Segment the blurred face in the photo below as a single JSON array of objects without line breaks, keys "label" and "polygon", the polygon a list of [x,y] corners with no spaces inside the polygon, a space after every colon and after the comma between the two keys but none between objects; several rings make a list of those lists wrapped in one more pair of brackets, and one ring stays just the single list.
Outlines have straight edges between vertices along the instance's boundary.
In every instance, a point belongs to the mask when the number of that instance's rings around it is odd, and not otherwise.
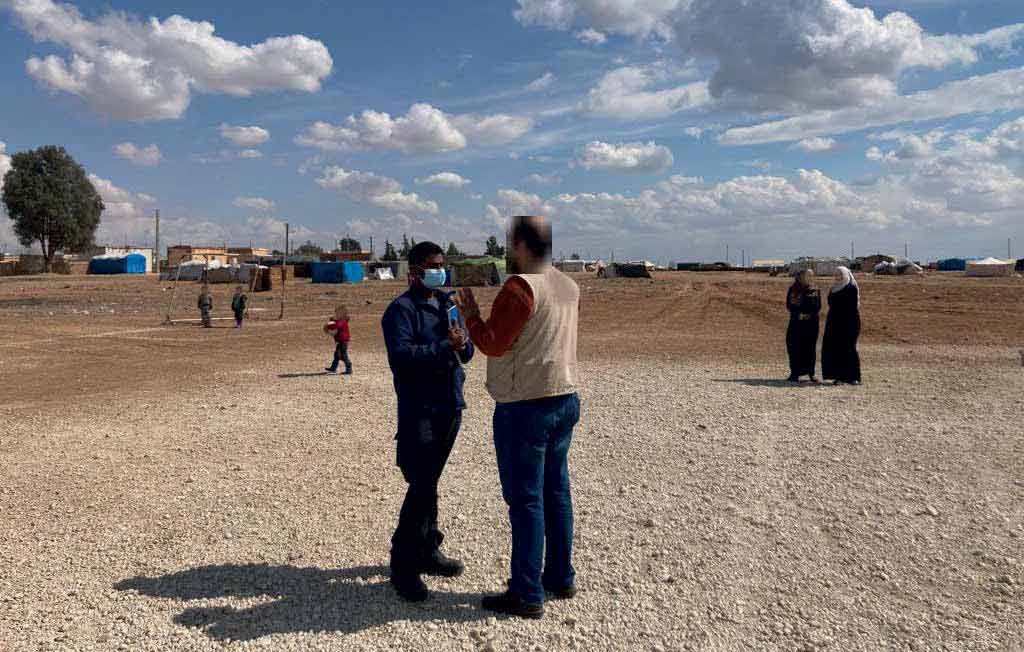
[{"label": "blurred face", "polygon": [[834,274],[834,280],[837,282],[841,282],[845,280],[845,277],[840,270],[836,270]]},{"label": "blurred face", "polygon": [[422,265],[410,265],[409,281],[410,285],[418,286],[424,289],[423,280],[426,270],[444,270],[444,258],[442,254],[436,254],[427,258]]}]

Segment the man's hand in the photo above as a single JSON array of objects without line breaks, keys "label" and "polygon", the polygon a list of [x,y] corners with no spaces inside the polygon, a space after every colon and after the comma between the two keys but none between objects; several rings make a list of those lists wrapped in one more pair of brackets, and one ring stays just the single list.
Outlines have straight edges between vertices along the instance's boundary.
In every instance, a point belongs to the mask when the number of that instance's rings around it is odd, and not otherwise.
[{"label": "man's hand", "polygon": [[465,319],[467,319],[480,316],[480,309],[473,292],[471,288],[459,288],[457,303]]},{"label": "man's hand", "polygon": [[468,342],[468,335],[464,330],[457,326],[452,326],[449,331],[449,337],[455,350],[460,352],[464,350]]}]

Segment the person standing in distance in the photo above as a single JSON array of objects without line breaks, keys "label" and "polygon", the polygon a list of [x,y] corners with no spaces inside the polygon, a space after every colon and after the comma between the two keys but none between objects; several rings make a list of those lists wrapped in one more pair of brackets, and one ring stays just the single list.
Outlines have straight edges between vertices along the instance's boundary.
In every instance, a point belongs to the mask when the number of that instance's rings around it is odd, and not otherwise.
[{"label": "person standing in distance", "polygon": [[444,536],[438,528],[438,484],[458,434],[465,405],[463,394],[465,375],[462,365],[472,360],[474,348],[466,333],[462,319],[450,325],[448,311],[454,303],[442,289],[446,281],[443,250],[432,242],[420,242],[409,251],[409,289],[390,304],[383,316],[382,327],[398,403],[397,462],[408,487],[392,542],[390,563],[392,584],[401,597],[410,601],[424,601],[430,594],[420,574],[455,577],[465,570],[462,562],[447,557],[439,551]]},{"label": "person standing in distance", "polygon": [[484,322],[472,290],[460,289],[460,302],[472,342],[487,356],[487,388],[496,403],[493,421],[495,448],[503,497],[508,506],[512,533],[511,576],[506,592],[483,598],[484,609],[525,618],[542,618],[545,593],[556,599],[569,599],[576,595],[575,572],[572,564],[573,514],[568,458],[573,431],[580,418],[580,400],[578,395],[577,348],[580,291],[574,281],[551,265],[551,227],[544,217],[514,217],[510,226],[510,247],[518,273],[509,277],[493,304],[490,318]]}]

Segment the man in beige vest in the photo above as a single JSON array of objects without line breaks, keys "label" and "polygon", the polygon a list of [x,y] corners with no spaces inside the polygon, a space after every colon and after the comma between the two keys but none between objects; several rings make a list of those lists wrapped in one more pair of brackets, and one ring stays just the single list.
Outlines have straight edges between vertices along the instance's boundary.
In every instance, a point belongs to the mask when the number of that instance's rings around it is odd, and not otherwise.
[{"label": "man in beige vest", "polygon": [[567,458],[574,428],[580,418],[580,403],[577,391],[577,348],[579,292],[576,282],[550,265],[551,233],[549,222],[541,217],[515,217],[510,226],[511,253],[519,273],[510,276],[493,304],[490,320],[484,321],[471,289],[460,290],[460,301],[472,343],[488,357],[487,389],[496,402],[493,422],[495,447],[503,496],[508,505],[512,534],[511,575],[507,592],[483,598],[484,609],[526,618],[542,618],[545,596],[564,600],[575,596],[575,572],[572,565],[573,513]]}]

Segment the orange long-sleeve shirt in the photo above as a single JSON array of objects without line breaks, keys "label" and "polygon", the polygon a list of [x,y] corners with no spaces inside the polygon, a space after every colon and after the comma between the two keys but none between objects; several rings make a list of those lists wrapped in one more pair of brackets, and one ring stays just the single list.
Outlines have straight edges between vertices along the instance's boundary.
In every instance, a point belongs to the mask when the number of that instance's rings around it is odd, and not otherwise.
[{"label": "orange long-sleeve shirt", "polygon": [[485,321],[478,315],[469,318],[466,323],[470,338],[475,346],[486,355],[490,357],[502,357],[518,339],[533,313],[535,303],[532,291],[527,283],[518,277],[511,277],[505,284],[494,301],[489,319]]}]

